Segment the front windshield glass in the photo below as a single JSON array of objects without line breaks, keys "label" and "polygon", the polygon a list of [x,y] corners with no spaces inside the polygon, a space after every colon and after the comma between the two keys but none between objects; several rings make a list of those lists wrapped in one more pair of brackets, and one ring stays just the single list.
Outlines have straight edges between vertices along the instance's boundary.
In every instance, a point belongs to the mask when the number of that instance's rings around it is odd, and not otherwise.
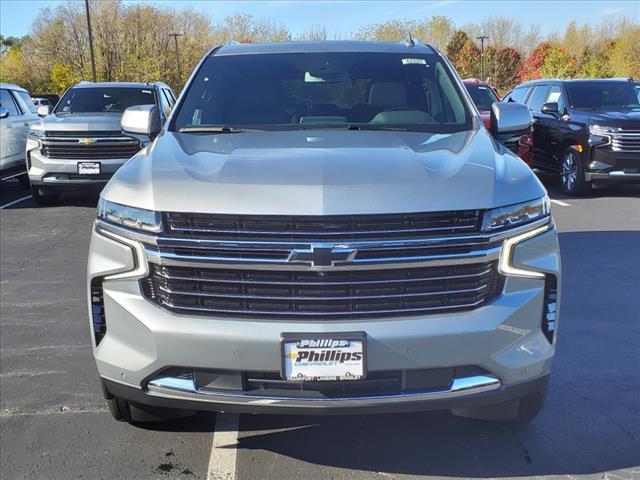
[{"label": "front windshield glass", "polygon": [[591,82],[587,83],[575,82],[568,82],[566,86],[571,104],[573,108],[588,110],[611,110],[629,108],[640,108],[638,96],[632,83],[618,82]]},{"label": "front windshield glass", "polygon": [[133,106],[155,104],[153,88],[107,87],[93,87],[89,88],[83,87],[69,89],[56,106],[55,113],[63,114],[80,113],[121,113],[127,108]]},{"label": "front windshield glass", "polygon": [[465,85],[472,99],[479,111],[490,111],[491,107],[494,102],[499,102],[499,100],[494,93],[490,87],[479,85]]},{"label": "front windshield glass", "polygon": [[251,127],[263,129],[339,128],[392,128],[423,131],[450,132],[471,129],[471,116],[448,68],[436,55],[408,53],[328,53],[306,53],[226,55],[213,56],[207,59],[192,82],[171,129],[178,130],[204,130],[208,127]]}]

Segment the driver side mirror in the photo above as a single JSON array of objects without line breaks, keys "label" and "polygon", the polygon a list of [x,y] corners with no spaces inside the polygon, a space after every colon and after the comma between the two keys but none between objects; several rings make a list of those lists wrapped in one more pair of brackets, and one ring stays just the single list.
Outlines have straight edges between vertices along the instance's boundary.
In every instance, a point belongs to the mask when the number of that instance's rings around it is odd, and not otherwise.
[{"label": "driver side mirror", "polygon": [[549,103],[544,103],[541,108],[541,112],[547,114],[553,115],[554,116],[558,116],[560,115],[558,103],[556,102],[547,102]]},{"label": "driver side mirror", "polygon": [[50,106],[44,105],[40,105],[37,109],[37,114],[41,117],[46,117],[50,112],[51,111]]},{"label": "driver side mirror", "polygon": [[4,119],[8,117],[9,116],[9,112],[7,108],[3,107],[0,107],[0,119]]},{"label": "driver side mirror", "polygon": [[531,130],[533,120],[531,112],[527,106],[516,102],[496,102],[492,104],[490,119],[490,130],[496,139],[503,136],[527,135]]},{"label": "driver side mirror", "polygon": [[123,114],[121,120],[121,128],[123,133],[139,140],[144,145],[153,140],[160,133],[160,116],[159,111],[156,105],[138,105],[126,109]]}]

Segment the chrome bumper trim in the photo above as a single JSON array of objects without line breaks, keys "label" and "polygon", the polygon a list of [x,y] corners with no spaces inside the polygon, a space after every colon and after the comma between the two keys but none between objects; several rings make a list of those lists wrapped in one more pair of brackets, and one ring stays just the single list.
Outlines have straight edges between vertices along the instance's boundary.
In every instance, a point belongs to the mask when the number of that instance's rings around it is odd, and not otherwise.
[{"label": "chrome bumper trim", "polygon": [[454,378],[448,390],[416,392],[401,394],[376,395],[355,397],[318,398],[306,397],[267,396],[245,392],[231,391],[227,392],[207,390],[199,388],[192,378],[162,377],[154,379],[148,383],[147,387],[150,394],[162,396],[183,398],[192,400],[224,402],[249,405],[254,404],[272,405],[277,404],[305,405],[318,404],[328,404],[345,407],[351,404],[360,404],[364,402],[379,403],[395,403],[399,401],[432,400],[447,399],[478,394],[500,389],[502,385],[499,379],[491,375],[474,375],[476,376]]}]

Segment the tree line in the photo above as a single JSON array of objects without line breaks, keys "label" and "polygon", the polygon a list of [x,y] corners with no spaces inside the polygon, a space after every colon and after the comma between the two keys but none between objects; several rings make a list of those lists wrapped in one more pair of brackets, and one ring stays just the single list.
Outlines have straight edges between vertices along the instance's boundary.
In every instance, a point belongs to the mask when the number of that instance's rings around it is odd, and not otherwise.
[{"label": "tree line", "polygon": [[[577,77],[640,77],[640,26],[635,19],[608,19],[597,25],[568,23],[564,32],[543,37],[538,26],[525,27],[511,18],[491,17],[477,23],[457,25],[448,17],[436,16],[416,20],[393,20],[364,27],[348,36],[355,39],[398,41],[406,40],[408,31],[415,38],[434,45],[446,53],[462,77],[480,78],[481,51],[478,38],[481,34],[488,36],[484,49],[484,77],[503,93],[521,81],[544,77],[572,78]],[[299,35],[293,35],[284,23],[266,19],[257,19],[246,13],[235,14],[216,22],[196,10],[167,8],[152,4],[123,3],[119,0],[91,0],[90,4],[97,75],[98,81],[167,81],[177,92],[182,88],[187,75],[210,47],[232,39],[242,42],[272,42],[292,40],[327,40],[328,36],[325,26],[315,24]],[[0,37],[0,81],[18,84],[33,92],[58,94],[79,81],[92,79],[84,2],[69,0],[55,8],[43,8],[32,24],[31,34],[22,38]],[[182,33],[179,39],[180,61],[184,78],[178,78],[178,67],[171,33]]]}]

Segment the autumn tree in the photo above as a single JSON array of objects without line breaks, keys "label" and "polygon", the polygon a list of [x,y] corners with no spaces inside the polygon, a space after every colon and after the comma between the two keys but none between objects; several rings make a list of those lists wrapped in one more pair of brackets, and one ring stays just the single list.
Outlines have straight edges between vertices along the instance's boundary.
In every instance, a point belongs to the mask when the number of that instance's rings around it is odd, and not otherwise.
[{"label": "autumn tree", "polygon": [[549,43],[543,42],[533,49],[529,56],[524,60],[518,73],[519,82],[541,78],[541,70],[548,52],[552,48]]},{"label": "autumn tree", "polygon": [[510,47],[498,48],[490,46],[485,49],[485,75],[490,83],[502,93],[504,93],[518,83],[518,74],[522,64],[521,55],[516,49]]},{"label": "autumn tree", "polygon": [[554,45],[546,51],[545,59],[540,69],[541,76],[547,78],[570,78],[576,75],[577,69],[576,59],[569,54],[565,49],[558,45]]},{"label": "autumn tree", "polygon": [[454,65],[459,74],[463,78],[476,77],[480,77],[480,51],[463,30],[456,30],[453,34],[449,42],[446,47],[446,53],[448,57]]}]

